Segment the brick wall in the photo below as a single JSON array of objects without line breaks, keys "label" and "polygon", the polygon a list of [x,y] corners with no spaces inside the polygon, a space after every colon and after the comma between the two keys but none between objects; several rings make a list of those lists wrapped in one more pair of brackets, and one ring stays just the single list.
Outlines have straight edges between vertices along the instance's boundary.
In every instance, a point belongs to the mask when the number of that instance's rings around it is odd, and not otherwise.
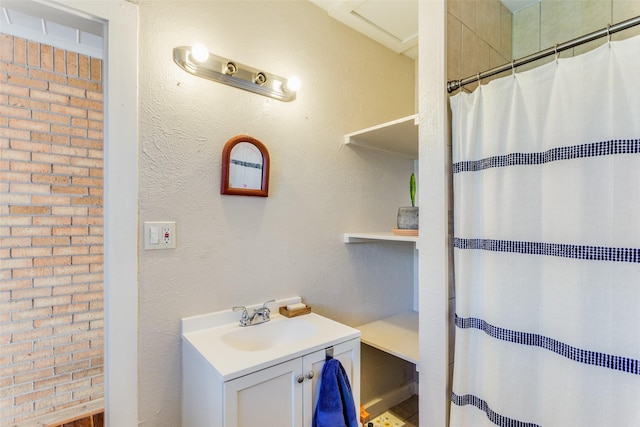
[{"label": "brick wall", "polygon": [[0,33],[0,375],[0,425],[6,425],[103,397],[103,102],[100,60]]}]

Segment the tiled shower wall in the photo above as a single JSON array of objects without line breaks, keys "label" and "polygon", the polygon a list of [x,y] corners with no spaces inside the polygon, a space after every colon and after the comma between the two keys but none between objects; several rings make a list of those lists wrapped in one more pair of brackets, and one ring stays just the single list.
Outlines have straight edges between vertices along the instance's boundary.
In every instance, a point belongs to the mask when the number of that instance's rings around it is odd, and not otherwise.
[{"label": "tiled shower wall", "polygon": [[[640,0],[593,0],[573,1],[543,0],[534,5],[516,12],[513,19],[513,29],[514,33],[513,42],[514,58],[520,58],[589,33],[640,15]],[[581,54],[607,42],[605,37],[560,53],[561,58]],[[636,27],[612,35],[612,40],[619,40],[640,34],[640,27]],[[552,56],[532,63],[522,67],[523,70],[535,67],[553,60]]]},{"label": "tiled shower wall", "polygon": [[[498,0],[448,0],[447,31],[447,80],[453,80],[465,78],[486,70],[510,62],[512,58],[512,13]],[[471,91],[478,86],[473,84],[464,89]]]},{"label": "tiled shower wall", "polygon": [[103,397],[103,105],[101,60],[0,33],[0,235],[0,425],[6,425]]}]

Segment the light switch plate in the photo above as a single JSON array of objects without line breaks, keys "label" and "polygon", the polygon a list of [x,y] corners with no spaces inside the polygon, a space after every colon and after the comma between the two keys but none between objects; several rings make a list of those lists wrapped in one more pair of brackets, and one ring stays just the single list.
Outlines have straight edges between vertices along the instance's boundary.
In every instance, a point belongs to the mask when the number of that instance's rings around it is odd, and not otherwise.
[{"label": "light switch plate", "polygon": [[154,222],[145,220],[143,230],[144,250],[176,249],[176,242],[177,238],[175,221],[162,221]]}]

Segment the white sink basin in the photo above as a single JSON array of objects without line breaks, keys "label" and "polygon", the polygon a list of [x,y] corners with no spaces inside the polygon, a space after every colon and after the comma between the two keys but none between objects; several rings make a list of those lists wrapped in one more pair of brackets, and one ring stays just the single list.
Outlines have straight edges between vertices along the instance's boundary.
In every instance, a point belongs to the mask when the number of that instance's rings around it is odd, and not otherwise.
[{"label": "white sink basin", "polygon": [[298,340],[312,336],[317,332],[317,327],[309,322],[305,321],[303,317],[289,319],[282,317],[276,317],[268,322],[250,326],[236,328],[220,336],[221,341],[225,344],[237,350],[244,351],[261,351],[269,349],[276,346],[286,345]]},{"label": "white sink basin", "polygon": [[[359,338],[360,331],[316,314],[312,313],[291,318],[284,317],[273,310],[270,321],[261,324],[243,327],[239,326],[239,314],[230,310],[182,319],[183,352],[196,350],[214,369],[224,381],[230,380],[260,369],[298,357],[309,352],[323,349],[347,340]],[[278,300],[278,306],[299,302],[299,300]],[[249,308],[251,310],[262,305]]]}]

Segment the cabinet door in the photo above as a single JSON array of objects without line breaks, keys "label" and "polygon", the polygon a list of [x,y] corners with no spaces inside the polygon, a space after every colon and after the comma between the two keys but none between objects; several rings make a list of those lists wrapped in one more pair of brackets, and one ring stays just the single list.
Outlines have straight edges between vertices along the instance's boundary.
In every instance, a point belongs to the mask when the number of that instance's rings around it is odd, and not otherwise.
[{"label": "cabinet door", "polygon": [[[325,350],[321,350],[303,357],[303,370],[305,378],[304,385],[304,400],[303,407],[304,427],[311,427],[316,404],[320,388],[322,368],[326,359],[326,354]],[[360,394],[360,339],[354,339],[334,346],[334,358],[338,359],[343,366],[348,376],[352,390],[357,417],[359,418]]]},{"label": "cabinet door", "polygon": [[224,427],[254,427],[259,426],[302,427],[302,402],[303,384],[298,383],[298,377],[302,371],[302,362],[299,358],[245,376],[225,383],[224,400]]}]

